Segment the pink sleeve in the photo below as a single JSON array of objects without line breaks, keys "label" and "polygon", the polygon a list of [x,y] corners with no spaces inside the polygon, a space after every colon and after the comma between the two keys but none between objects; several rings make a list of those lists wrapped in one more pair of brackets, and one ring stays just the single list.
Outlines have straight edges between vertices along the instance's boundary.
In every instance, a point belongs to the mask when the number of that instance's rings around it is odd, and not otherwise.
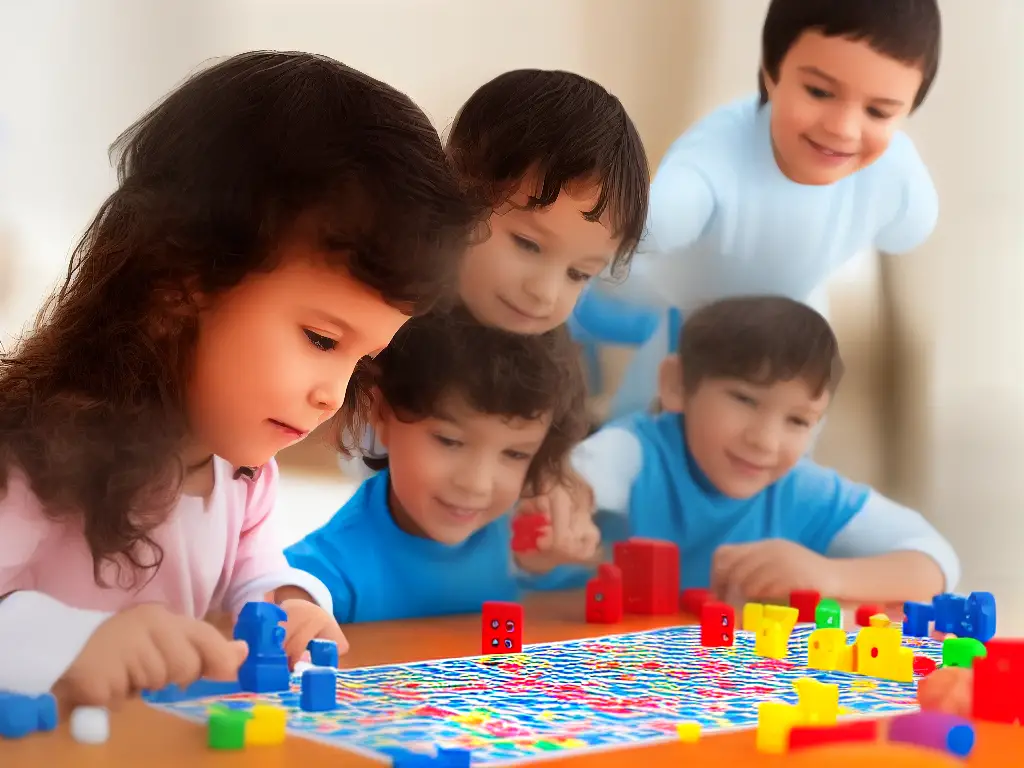
[{"label": "pink sleeve", "polygon": [[249,484],[236,558],[224,600],[224,607],[236,614],[247,601],[263,600],[266,593],[285,585],[300,587],[310,594],[329,614],[333,608],[329,592],[317,578],[305,572],[290,567],[283,553],[283,545],[273,524],[279,478],[277,462],[272,460],[263,466],[256,479]]},{"label": "pink sleeve", "polygon": [[0,596],[13,591],[33,588],[29,574],[29,569],[41,548],[54,529],[54,523],[44,515],[40,504],[32,492],[23,474],[14,470],[10,475],[6,492],[0,491],[0,530],[3,534],[0,538]]}]

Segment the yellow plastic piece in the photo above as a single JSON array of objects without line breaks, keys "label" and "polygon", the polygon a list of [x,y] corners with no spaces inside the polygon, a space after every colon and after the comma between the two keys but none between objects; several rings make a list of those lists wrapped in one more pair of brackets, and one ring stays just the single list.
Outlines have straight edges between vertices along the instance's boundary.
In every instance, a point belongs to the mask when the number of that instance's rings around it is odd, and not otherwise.
[{"label": "yellow plastic piece", "polygon": [[687,743],[694,743],[698,741],[700,737],[701,729],[700,723],[691,721],[688,721],[677,724],[677,731],[680,741]]},{"label": "yellow plastic piece", "polygon": [[860,630],[855,641],[855,672],[866,676],[900,682],[913,682],[913,653],[911,649],[902,646],[901,630],[896,627],[868,626]]},{"label": "yellow plastic piece", "polygon": [[799,611],[796,607],[772,605],[765,605],[763,614],[765,619],[770,619],[779,622],[788,638],[795,627],[799,616]]},{"label": "yellow plastic piece", "polygon": [[808,638],[808,657],[807,666],[812,669],[828,671],[836,671],[840,665],[846,644],[847,634],[843,629],[833,628],[821,628],[812,631]]},{"label": "yellow plastic piece", "polygon": [[825,683],[807,677],[795,680],[794,685],[798,698],[798,718],[801,725],[823,726],[836,724],[839,710],[839,696],[838,685]]},{"label": "yellow plastic piece", "polygon": [[790,635],[795,625],[799,609],[787,607],[766,605],[763,610],[763,615],[760,628],[755,637],[755,653],[760,656],[777,659],[786,659]]},{"label": "yellow plastic piece", "polygon": [[891,622],[888,616],[882,612],[869,617],[869,626],[882,628],[890,626]]},{"label": "yellow plastic piece", "polygon": [[743,629],[748,631],[757,632],[760,630],[765,608],[764,604],[754,603],[746,603],[743,608],[742,619]]},{"label": "yellow plastic piece", "polygon": [[282,744],[285,739],[286,732],[287,712],[284,708],[262,704],[253,705],[251,718],[247,721],[245,731],[245,741],[247,745],[263,745],[270,746]]},{"label": "yellow plastic piece", "polygon": [[758,710],[758,720],[756,736],[756,746],[759,752],[779,754],[788,752],[789,733],[791,728],[798,723],[798,707],[781,702],[767,701],[759,703]]}]

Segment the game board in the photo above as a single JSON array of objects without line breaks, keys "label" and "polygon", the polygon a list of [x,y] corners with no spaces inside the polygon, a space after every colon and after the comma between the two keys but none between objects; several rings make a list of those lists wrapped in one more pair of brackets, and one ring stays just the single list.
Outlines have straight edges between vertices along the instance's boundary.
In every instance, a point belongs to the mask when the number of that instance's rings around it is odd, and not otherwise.
[{"label": "game board", "polygon": [[[338,709],[328,713],[308,714],[298,708],[298,677],[292,679],[292,691],[280,694],[238,694],[154,705],[186,717],[205,721],[207,707],[214,702],[240,707],[266,702],[288,707],[290,733],[318,739],[387,762],[394,750],[432,752],[435,747],[471,748],[473,765],[498,766],[562,756],[565,750],[607,749],[675,739],[677,722],[698,721],[704,733],[757,726],[757,703],[771,699],[796,702],[792,681],[804,676],[839,684],[841,716],[892,714],[917,709],[915,683],[904,684],[849,674],[806,669],[806,642],[813,625],[797,625],[790,639],[788,661],[761,658],[753,653],[753,633],[738,630],[733,648],[702,648],[699,624],[589,639],[526,646],[522,653],[337,670]],[[917,654],[941,661],[941,644],[934,640],[905,637],[902,642]]]}]

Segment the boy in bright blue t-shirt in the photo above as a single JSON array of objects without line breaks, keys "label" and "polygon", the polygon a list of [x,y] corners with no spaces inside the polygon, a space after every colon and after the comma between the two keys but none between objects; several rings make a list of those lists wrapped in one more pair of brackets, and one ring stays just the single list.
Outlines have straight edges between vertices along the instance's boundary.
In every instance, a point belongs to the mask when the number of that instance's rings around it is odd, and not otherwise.
[{"label": "boy in bright blue t-shirt", "polygon": [[564,326],[537,336],[518,334],[480,324],[464,309],[448,313],[439,311],[409,321],[376,359],[356,374],[373,376],[372,426],[387,450],[387,469],[370,478],[329,522],[285,551],[289,564],[315,575],[331,590],[336,620],[347,623],[478,612],[485,601],[515,601],[523,588],[548,589],[582,586],[590,572],[584,565],[595,558],[601,536],[589,516],[564,516],[540,503],[540,511],[549,515],[536,550],[512,554],[510,514],[522,495],[561,479],[571,448],[585,433],[585,384],[576,351]]},{"label": "boy in bright blue t-shirt", "polygon": [[920,514],[803,457],[806,448],[831,399],[842,373],[837,341],[826,320],[810,307],[784,297],[741,297],[714,302],[692,314],[682,329],[678,354],[667,357],[661,368],[659,390],[663,413],[634,415],[601,430],[576,448],[573,463],[592,491],[612,539],[630,535],[675,541],[681,552],[681,587],[709,587],[723,599],[764,600],[786,598],[792,589],[811,589],[841,601],[892,603],[923,599],[956,587],[960,564],[951,546]]}]

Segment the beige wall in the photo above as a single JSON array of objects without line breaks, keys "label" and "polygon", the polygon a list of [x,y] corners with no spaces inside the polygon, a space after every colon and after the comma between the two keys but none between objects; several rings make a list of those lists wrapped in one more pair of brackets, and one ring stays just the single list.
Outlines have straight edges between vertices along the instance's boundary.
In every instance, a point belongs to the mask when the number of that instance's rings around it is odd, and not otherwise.
[{"label": "beige wall", "polygon": [[[144,108],[203,59],[256,47],[307,49],[333,55],[411,93],[443,131],[461,102],[481,81],[511,67],[566,67],[596,78],[622,97],[643,135],[654,165],[677,134],[697,115],[754,87],[759,29],[768,0],[526,0],[508,5],[467,0],[118,0],[68,0],[30,9],[28,4],[0,4],[0,243],[0,299],[0,339],[29,318],[46,287],[62,272],[69,245],[113,181],[104,154],[107,143]],[[943,203],[939,230],[922,251],[896,260],[864,254],[830,285],[830,308],[851,369],[820,445],[818,457],[923,509],[952,539],[964,558],[966,588],[990,588],[1024,623],[1024,600],[1013,602],[1024,584],[1018,553],[1024,538],[1024,346],[1019,298],[1024,282],[1021,219],[1024,136],[1020,99],[1024,61],[1024,5],[1017,0],[986,0],[984,15],[961,0],[944,0],[945,45],[938,86],[909,129],[933,171]]]}]

